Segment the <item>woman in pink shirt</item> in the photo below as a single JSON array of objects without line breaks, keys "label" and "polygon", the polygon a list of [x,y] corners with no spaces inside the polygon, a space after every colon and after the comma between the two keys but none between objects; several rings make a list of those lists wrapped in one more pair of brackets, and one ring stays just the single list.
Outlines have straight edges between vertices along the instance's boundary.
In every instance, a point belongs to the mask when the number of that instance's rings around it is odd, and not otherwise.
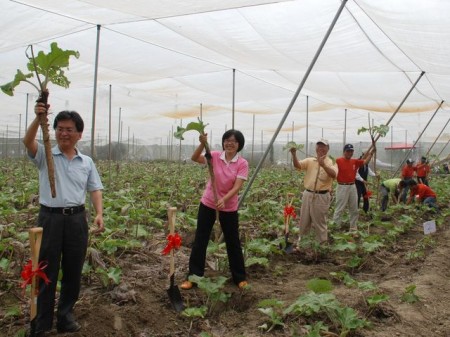
[{"label": "woman in pink shirt", "polygon": [[[244,147],[245,140],[243,134],[236,130],[227,130],[222,137],[222,145],[223,151],[211,151],[211,161],[215,178],[215,187],[217,196],[214,195],[211,178],[208,182],[200,202],[198,213],[196,233],[189,261],[189,268],[188,275],[204,276],[206,253],[211,232],[216,219],[216,210],[218,210],[220,223],[226,244],[230,270],[235,284],[241,289],[247,286],[244,260],[239,236],[238,207],[238,193],[248,176],[248,162],[237,153]],[[190,159],[201,164],[206,164],[207,160],[203,152],[207,139],[207,134],[199,136],[200,143]],[[181,284],[181,288],[186,290],[193,288],[193,283],[187,280]]]}]

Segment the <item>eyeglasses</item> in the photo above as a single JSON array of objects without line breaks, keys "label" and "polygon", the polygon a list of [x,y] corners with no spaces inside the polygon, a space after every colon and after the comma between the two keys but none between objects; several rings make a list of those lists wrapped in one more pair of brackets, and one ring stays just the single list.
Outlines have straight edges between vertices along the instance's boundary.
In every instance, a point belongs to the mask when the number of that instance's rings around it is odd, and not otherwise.
[{"label": "eyeglasses", "polygon": [[65,132],[69,134],[76,133],[77,131],[76,129],[72,128],[64,128],[58,127],[57,129],[56,127],[56,132],[60,133],[64,133]]},{"label": "eyeglasses", "polygon": [[226,139],[225,138],[224,143],[234,144],[239,143],[234,139]]}]

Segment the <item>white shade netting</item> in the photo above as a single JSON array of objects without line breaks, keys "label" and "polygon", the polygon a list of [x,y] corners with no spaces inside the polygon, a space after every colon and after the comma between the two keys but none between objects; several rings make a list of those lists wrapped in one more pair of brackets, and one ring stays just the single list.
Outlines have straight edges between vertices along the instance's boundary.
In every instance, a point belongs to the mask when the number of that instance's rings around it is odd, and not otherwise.
[{"label": "white shade netting", "polygon": [[[185,125],[201,115],[216,143],[225,129],[233,126],[243,131],[248,140],[272,137],[317,51],[341,4],[339,0],[257,1],[109,1],[37,0],[12,1],[2,0],[0,18],[3,26],[0,44],[0,84],[11,81],[17,69],[25,70],[27,46],[32,43],[36,51],[48,51],[51,42],[57,42],[61,48],[80,51],[80,59],[72,59],[67,75],[71,82],[69,90],[50,85],[50,101],[52,113],[68,108],[83,114],[87,130],[92,129],[92,116],[95,109],[95,136],[106,141],[112,125],[112,140],[117,139],[120,112],[126,138],[128,129],[139,144],[165,144],[177,125]],[[285,143],[289,136],[299,143],[325,136],[332,142],[369,141],[367,134],[358,135],[357,130],[372,121],[377,125],[386,123],[424,71],[422,76],[390,123],[394,131],[392,142],[413,142],[423,131],[441,101],[445,101],[422,135],[422,141],[433,142],[449,119],[450,75],[450,2],[443,0],[420,1],[416,0],[359,0],[347,2],[306,81],[281,130],[277,142]],[[10,137],[18,137],[20,116],[23,130],[26,118],[29,123],[37,94],[32,87],[23,84],[16,88],[14,97],[0,95],[3,112],[0,132],[4,135],[7,128]],[[98,36],[98,59],[97,82],[94,77]],[[447,142],[450,132],[444,131],[438,141]],[[83,139],[90,139],[90,132],[85,132]],[[94,85],[97,96],[94,104]]]}]

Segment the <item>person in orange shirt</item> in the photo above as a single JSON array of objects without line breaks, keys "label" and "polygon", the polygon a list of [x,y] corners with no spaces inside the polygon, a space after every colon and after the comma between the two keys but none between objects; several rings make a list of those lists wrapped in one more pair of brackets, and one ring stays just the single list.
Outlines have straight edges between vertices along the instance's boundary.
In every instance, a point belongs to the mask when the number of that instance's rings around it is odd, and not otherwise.
[{"label": "person in orange shirt", "polygon": [[430,172],[430,166],[428,162],[426,157],[422,156],[421,161],[416,167],[417,182],[429,186],[428,180],[428,176]]},{"label": "person in orange shirt", "polygon": [[414,174],[416,170],[416,166],[413,166],[414,161],[411,159],[407,159],[405,164],[402,169],[401,174],[402,181],[404,181],[404,189],[403,187],[401,198],[400,197],[401,202],[406,203],[407,196],[411,182],[414,181]]},{"label": "person in orange shirt", "polygon": [[334,211],[333,222],[339,226],[342,224],[342,214],[346,207],[349,209],[350,231],[357,231],[357,223],[359,215],[358,206],[358,197],[355,182],[356,173],[360,167],[367,164],[375,151],[375,147],[366,152],[364,156],[360,159],[356,159],[352,158],[354,152],[354,148],[352,144],[345,144],[343,151],[343,156],[335,160],[338,168],[336,198],[335,213]]},{"label": "person in orange shirt", "polygon": [[[406,203],[406,204],[410,204],[414,200],[415,200],[436,210],[440,209],[439,208],[436,202],[437,201],[436,194],[429,186],[419,183],[414,180],[409,184],[410,190],[410,194]],[[405,182],[401,181],[398,187],[405,188]]]}]

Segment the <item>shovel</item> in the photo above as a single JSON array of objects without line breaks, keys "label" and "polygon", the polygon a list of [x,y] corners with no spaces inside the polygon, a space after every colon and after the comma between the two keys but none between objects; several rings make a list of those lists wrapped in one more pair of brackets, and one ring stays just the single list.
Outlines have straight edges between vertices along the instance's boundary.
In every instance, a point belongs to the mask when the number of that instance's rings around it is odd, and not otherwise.
[{"label": "shovel", "polygon": [[[287,254],[291,254],[293,252],[294,248],[294,247],[292,243],[288,241],[289,235],[289,230],[290,218],[291,218],[290,214],[289,214],[284,217],[284,223],[285,229],[284,227],[285,235],[285,245],[284,250]],[[292,193],[288,193],[287,196],[287,200],[291,199],[290,200],[287,206],[287,207],[291,207],[294,199],[294,194]]]},{"label": "shovel", "polygon": [[[31,255],[32,266],[32,270],[37,270],[39,263],[39,255],[42,239],[43,228],[39,227],[34,227],[29,230],[29,236]],[[33,276],[32,278],[30,298],[30,328],[31,326],[30,335],[31,337],[35,337],[35,319],[37,315],[37,300],[39,292],[39,281],[37,276]]]},{"label": "shovel", "polygon": [[[184,310],[184,306],[180,291],[177,285],[175,285],[175,269],[174,252],[174,248],[170,252],[170,268],[169,273],[170,285],[167,291],[171,304],[175,311],[180,312]],[[170,234],[174,235],[175,231],[174,229],[175,225],[176,211],[178,209],[175,207],[170,207],[168,211],[169,228]]]}]

